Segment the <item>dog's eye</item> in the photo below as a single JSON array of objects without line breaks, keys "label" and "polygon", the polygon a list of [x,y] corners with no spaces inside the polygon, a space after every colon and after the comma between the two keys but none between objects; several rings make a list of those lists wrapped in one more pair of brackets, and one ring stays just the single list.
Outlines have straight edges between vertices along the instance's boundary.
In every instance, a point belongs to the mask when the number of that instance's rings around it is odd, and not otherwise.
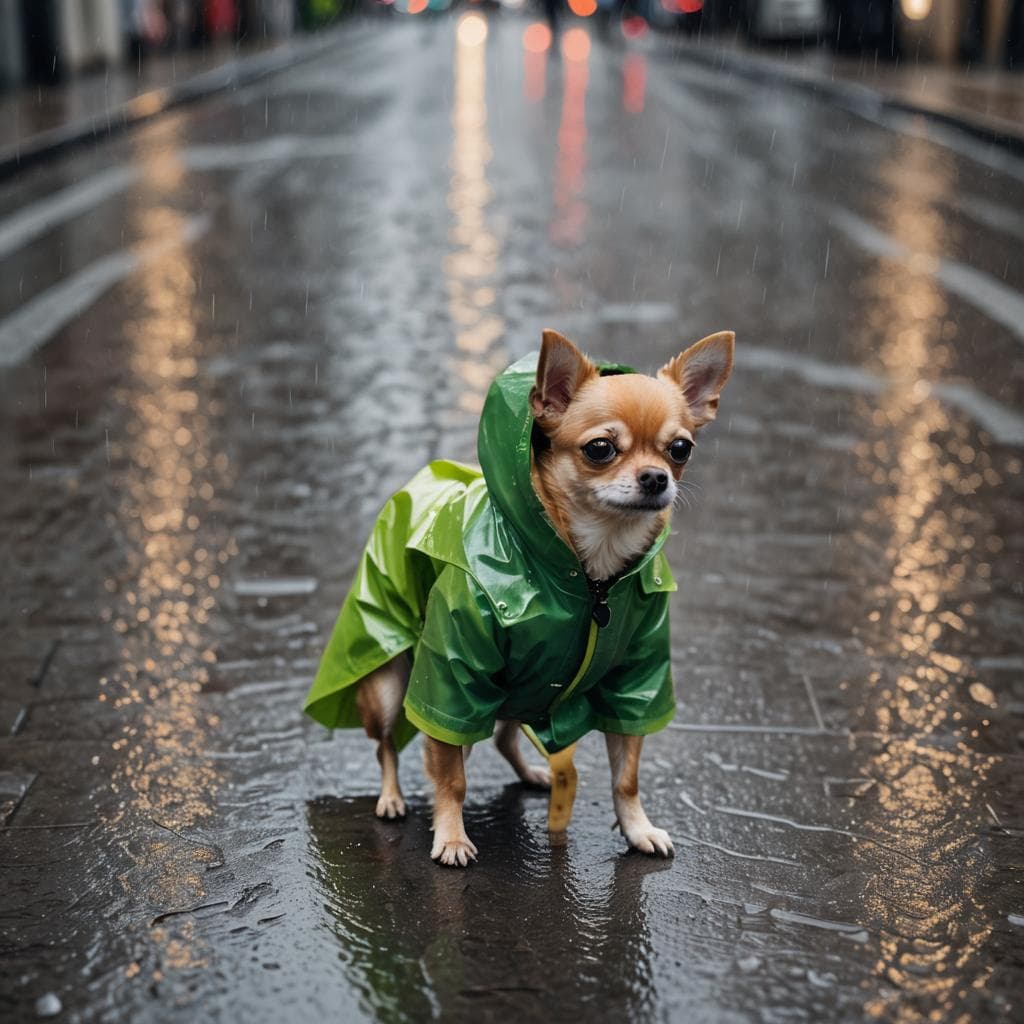
[{"label": "dog's eye", "polygon": [[594,463],[601,464],[610,462],[617,453],[615,448],[611,441],[603,438],[599,438],[591,441],[582,447],[582,451],[585,457],[590,461]]},{"label": "dog's eye", "polygon": [[668,451],[670,457],[676,464],[684,464],[689,458],[692,452],[693,447],[693,443],[686,439],[677,439],[670,444]]}]

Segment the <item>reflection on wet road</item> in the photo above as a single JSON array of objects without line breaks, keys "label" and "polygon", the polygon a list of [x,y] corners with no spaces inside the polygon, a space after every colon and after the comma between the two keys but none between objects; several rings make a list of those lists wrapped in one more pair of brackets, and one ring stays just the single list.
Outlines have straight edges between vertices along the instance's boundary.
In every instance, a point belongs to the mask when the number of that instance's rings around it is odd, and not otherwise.
[{"label": "reflection on wet road", "polygon": [[[892,383],[865,414],[865,432],[858,454],[858,470],[879,489],[873,507],[864,510],[863,532],[880,545],[879,556],[890,577],[867,611],[865,654],[875,667],[861,683],[863,727],[886,737],[855,772],[874,781],[884,816],[875,827],[913,858],[896,878],[888,874],[876,848],[862,847],[865,910],[879,923],[877,975],[894,991],[881,990],[865,1007],[872,1016],[910,1016],[927,1005],[952,1018],[966,976],[985,977],[984,944],[991,930],[975,892],[977,877],[962,867],[976,853],[977,838],[990,821],[982,794],[997,758],[974,750],[977,728],[965,735],[949,717],[961,717],[954,691],[972,679],[972,665],[948,652],[951,633],[971,631],[972,601],[964,601],[962,583],[988,577],[985,549],[994,540],[970,498],[985,481],[976,473],[988,470],[990,485],[1002,483],[986,451],[974,451],[966,426],[951,421],[943,407],[920,383],[933,381],[949,363],[948,348],[958,340],[945,298],[926,268],[879,268],[861,283],[884,337],[877,355]],[[933,204],[952,190],[948,167],[933,171],[933,200],[889,197],[882,208],[886,220],[915,250],[942,251],[944,222]],[[920,174],[928,157],[923,143],[911,139],[899,160],[886,161],[881,176],[895,182],[903,167]],[[935,735],[959,735],[956,745],[935,744]]]},{"label": "reflection on wet road", "polygon": [[549,847],[545,831],[528,825],[526,807],[545,812],[544,799],[515,784],[497,788],[488,802],[467,815],[467,825],[491,853],[486,868],[470,877],[447,871],[423,872],[420,862],[430,852],[424,827],[399,831],[366,819],[367,802],[323,797],[307,805],[311,852],[351,986],[366,1009],[384,1019],[426,1019],[441,1015],[470,1016],[483,1005],[492,1011],[557,1019],[580,1011],[580,985],[601,991],[600,1004],[589,995],[592,1013],[623,1015],[624,1019],[647,1019],[657,1005],[651,981],[651,938],[647,925],[645,881],[672,868],[669,863],[636,857],[575,857],[567,849]]},{"label": "reflection on wet road", "polygon": [[585,240],[588,209],[582,194],[586,170],[587,140],[586,100],[589,81],[590,40],[583,28],[570,29],[562,38],[563,76],[560,122],[558,132],[558,155],[554,196],[554,212],[551,225],[551,238],[554,245],[568,248],[579,246]]},{"label": "reflection on wet road", "polygon": [[491,380],[508,362],[501,343],[506,327],[497,311],[496,273],[499,265],[498,242],[488,223],[488,208],[493,196],[487,177],[487,167],[492,155],[487,133],[486,60],[487,20],[482,16],[467,16],[459,22],[456,37],[452,115],[451,179],[447,203],[452,221],[449,237],[451,250],[444,263],[456,354],[454,373],[461,387],[455,388],[460,409],[478,416]]},{"label": "reflection on wet road", "polygon": [[[473,16],[355,25],[328,56],[7,183],[0,192],[0,418],[0,543],[6,563],[0,781],[4,1016],[25,1020],[48,992],[79,1020],[476,1019],[975,1021],[1009,1019],[1024,990],[1022,589],[1024,384],[1020,371],[1024,162],[969,142],[908,133],[679,61],[669,39],[646,36],[608,45],[571,24],[558,40],[528,18]],[[327,736],[298,710],[370,522],[387,496],[430,457],[474,458],[476,416],[490,378],[552,325],[598,354],[652,368],[697,336],[728,326],[739,332],[738,370],[690,475],[696,491],[666,548],[682,585],[672,608],[678,720],[646,744],[642,786],[680,853],[670,864],[627,855],[612,823],[603,745],[592,736],[580,746],[581,796],[567,847],[548,847],[544,799],[521,789],[486,744],[470,758],[467,824],[482,857],[468,873],[429,865],[428,799],[415,747],[401,765],[411,818],[399,827],[372,818],[377,762],[359,735]]]}]

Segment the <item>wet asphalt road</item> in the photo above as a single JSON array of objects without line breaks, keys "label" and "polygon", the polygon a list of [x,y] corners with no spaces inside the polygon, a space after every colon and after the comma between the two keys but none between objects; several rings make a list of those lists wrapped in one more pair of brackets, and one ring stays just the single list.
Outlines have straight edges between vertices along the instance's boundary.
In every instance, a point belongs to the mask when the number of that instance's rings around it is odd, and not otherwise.
[{"label": "wet asphalt road", "polygon": [[[645,38],[567,58],[523,48],[524,20],[494,18],[485,44],[451,20],[354,26],[330,56],[6,182],[0,190],[0,549],[4,563],[0,765],[0,1016],[13,1022],[62,1005],[61,1019],[159,1021],[601,1019],[715,1021],[998,1021],[1024,1013],[1024,483],[1024,162],[909,119],[874,124],[802,96],[715,74],[674,58],[670,40]],[[416,745],[401,765],[412,814],[404,826],[376,822],[374,751],[356,734],[328,735],[298,710],[371,520],[384,499],[430,457],[473,458],[475,419],[490,376],[536,345],[541,325],[555,326],[596,354],[654,368],[688,342],[721,327],[738,331],[738,368],[688,477],[698,486],[666,549],[681,584],[673,609],[677,722],[648,742],[641,780],[652,819],[672,834],[679,855],[670,864],[628,854],[615,833],[600,738],[581,744],[582,790],[567,847],[548,848],[544,798],[521,789],[486,744],[471,757],[467,826],[482,855],[467,873],[429,864],[428,800]]]}]

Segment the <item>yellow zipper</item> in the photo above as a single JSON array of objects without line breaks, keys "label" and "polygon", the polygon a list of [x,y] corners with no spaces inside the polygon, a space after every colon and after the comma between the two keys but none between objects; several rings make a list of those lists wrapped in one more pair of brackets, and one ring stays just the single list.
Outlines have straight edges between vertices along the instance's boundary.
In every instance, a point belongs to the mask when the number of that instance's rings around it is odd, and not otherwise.
[{"label": "yellow zipper", "polygon": [[581,663],[574,677],[565,689],[556,697],[551,706],[552,710],[569,698],[585,676],[592,662],[598,638],[599,627],[595,621],[591,619],[585,652]]},{"label": "yellow zipper", "polygon": [[[576,689],[587,673],[592,663],[600,629],[595,621],[591,619],[586,646],[582,661],[575,675],[566,688],[557,696],[549,707],[549,713],[566,700]],[[548,759],[552,756],[543,745],[533,729],[525,723],[521,723],[520,727],[541,755]],[[573,743],[571,750],[576,747]]]},{"label": "yellow zipper", "polygon": [[[575,743],[554,754],[550,754],[543,746],[533,729],[522,723],[521,728],[541,754],[548,760],[551,773],[551,791],[549,799],[548,827],[553,843],[560,845],[571,818],[577,787],[577,775],[573,762]],[[591,619],[584,656],[572,680],[550,705],[549,712],[568,699],[584,678],[592,663],[597,643],[599,628],[597,622]]]}]

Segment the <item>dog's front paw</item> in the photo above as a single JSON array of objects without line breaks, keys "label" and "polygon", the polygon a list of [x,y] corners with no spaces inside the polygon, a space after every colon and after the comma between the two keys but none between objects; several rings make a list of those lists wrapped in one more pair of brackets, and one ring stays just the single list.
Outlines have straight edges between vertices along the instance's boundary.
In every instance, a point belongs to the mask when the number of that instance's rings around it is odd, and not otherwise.
[{"label": "dog's front paw", "polygon": [[476,861],[478,850],[464,832],[460,835],[449,837],[436,831],[431,852],[431,858],[443,865],[464,867],[468,866],[470,860]]},{"label": "dog's front paw", "polygon": [[667,858],[674,856],[674,848],[671,840],[667,832],[649,824],[645,826],[625,830],[625,835],[631,847],[647,855],[655,854]]},{"label": "dog's front paw", "polygon": [[392,820],[404,818],[406,814],[406,806],[401,794],[388,794],[382,793],[376,804],[375,813],[378,818]]},{"label": "dog's front paw", "polygon": [[520,771],[519,776],[523,784],[532,787],[547,790],[551,788],[551,772],[547,766],[537,766],[527,765]]}]

